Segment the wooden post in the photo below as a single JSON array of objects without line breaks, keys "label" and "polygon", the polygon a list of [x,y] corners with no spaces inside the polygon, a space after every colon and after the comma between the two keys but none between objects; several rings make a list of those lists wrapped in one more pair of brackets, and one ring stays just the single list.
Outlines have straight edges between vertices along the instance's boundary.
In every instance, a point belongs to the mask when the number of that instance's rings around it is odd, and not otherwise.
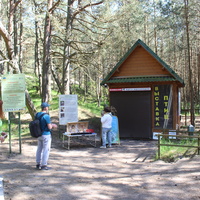
[{"label": "wooden post", "polygon": [[185,126],[187,126],[187,111],[185,109]]},{"label": "wooden post", "polygon": [[22,147],[21,134],[21,120],[20,115],[21,117],[20,112],[18,112],[18,118],[19,122],[18,122],[19,136],[19,152],[21,155],[22,151]]},{"label": "wooden post", "polygon": [[160,159],[160,135],[158,135],[158,159]]},{"label": "wooden post", "polygon": [[11,140],[11,114],[12,113],[8,112],[8,124],[9,128],[8,126],[9,130],[9,149],[10,155],[12,153],[12,149]]}]

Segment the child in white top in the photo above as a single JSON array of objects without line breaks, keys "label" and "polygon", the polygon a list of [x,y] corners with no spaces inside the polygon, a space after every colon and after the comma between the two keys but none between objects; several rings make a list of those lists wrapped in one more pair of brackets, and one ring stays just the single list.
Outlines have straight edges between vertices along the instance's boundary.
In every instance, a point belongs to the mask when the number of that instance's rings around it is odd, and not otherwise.
[{"label": "child in white top", "polygon": [[101,119],[102,127],[102,146],[99,148],[106,148],[106,143],[108,139],[108,148],[111,148],[112,146],[111,136],[112,120],[112,116],[110,107],[105,107],[104,109],[104,113],[103,111]]}]

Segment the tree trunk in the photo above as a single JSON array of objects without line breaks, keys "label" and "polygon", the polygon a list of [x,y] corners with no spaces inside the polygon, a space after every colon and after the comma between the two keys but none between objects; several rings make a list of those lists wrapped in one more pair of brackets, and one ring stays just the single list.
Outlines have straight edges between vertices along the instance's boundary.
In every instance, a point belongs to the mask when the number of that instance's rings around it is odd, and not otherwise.
[{"label": "tree trunk", "polygon": [[[15,72],[21,73],[20,72],[20,70],[18,65],[16,61],[15,60],[13,48],[11,40],[11,35],[6,29],[1,22],[0,20],[0,34],[2,37],[5,43],[6,49],[7,49],[7,53],[9,60],[9,64],[10,68],[13,68]],[[34,112],[35,114],[36,110],[32,102],[29,94],[28,91],[25,91],[26,103],[26,105],[28,109],[30,114],[31,114],[32,118],[34,117]],[[11,16],[10,18],[12,18]],[[10,22],[11,24],[11,21]],[[10,29],[11,31],[11,28]]]},{"label": "tree trunk", "polygon": [[37,111],[36,110],[33,103],[27,90],[25,91],[26,103],[26,107],[27,107],[32,118],[33,120],[34,118],[34,117]]},{"label": "tree trunk", "polygon": [[190,120],[192,125],[195,126],[195,119],[194,102],[194,94],[192,80],[192,71],[191,66],[190,49],[190,41],[189,28],[188,11],[188,0],[184,0],[185,8],[185,22],[186,28],[187,44],[187,50],[188,66],[189,71],[188,76],[189,82],[190,98]]},{"label": "tree trunk", "polygon": [[22,73],[23,72],[22,63],[22,56],[23,58],[22,49],[22,42],[23,30],[22,15],[22,7],[20,3],[20,21],[19,28],[20,26],[19,37],[19,54],[18,52],[19,56],[18,54],[19,60],[18,58],[19,62],[18,60],[19,65],[19,69]]},{"label": "tree trunk", "polygon": [[156,10],[155,3],[153,0],[153,5],[154,15],[153,19],[154,19],[153,27],[154,35],[154,43],[155,53],[157,54],[158,53],[157,50],[157,36],[156,23]]},{"label": "tree trunk", "polygon": [[197,72],[198,76],[197,81],[198,84],[197,85],[198,89],[197,87],[197,97],[198,101],[197,104],[200,104],[200,53],[198,54],[197,55]]},{"label": "tree trunk", "polygon": [[53,4],[53,0],[48,0],[48,10],[46,14],[45,23],[44,34],[44,38],[43,55],[43,60],[42,77],[42,102],[49,102],[50,100],[50,90],[49,92],[50,84],[49,76],[50,70],[50,56],[51,38],[51,31],[52,27],[51,26],[51,22],[50,15],[52,14],[52,10],[49,9],[51,9]]},{"label": "tree trunk", "polygon": [[70,74],[69,70],[70,66],[70,59],[69,61],[70,53],[70,45],[69,38],[71,37],[72,25],[72,12],[71,7],[73,3],[73,1],[72,0],[68,0],[67,16],[66,27],[66,33],[64,47],[64,51],[63,68],[62,85],[62,89],[61,93],[64,94],[69,94],[70,92],[70,88],[69,82]]}]

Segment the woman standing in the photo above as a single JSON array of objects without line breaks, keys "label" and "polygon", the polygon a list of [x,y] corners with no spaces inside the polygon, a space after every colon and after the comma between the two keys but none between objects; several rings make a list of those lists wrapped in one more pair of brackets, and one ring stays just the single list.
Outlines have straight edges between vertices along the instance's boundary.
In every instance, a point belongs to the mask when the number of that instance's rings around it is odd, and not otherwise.
[{"label": "woman standing", "polygon": [[110,148],[112,147],[111,135],[112,121],[112,116],[110,107],[105,107],[103,111],[101,119],[102,127],[102,146],[99,148],[106,148],[106,144],[106,143],[108,139],[108,145],[107,147]]}]

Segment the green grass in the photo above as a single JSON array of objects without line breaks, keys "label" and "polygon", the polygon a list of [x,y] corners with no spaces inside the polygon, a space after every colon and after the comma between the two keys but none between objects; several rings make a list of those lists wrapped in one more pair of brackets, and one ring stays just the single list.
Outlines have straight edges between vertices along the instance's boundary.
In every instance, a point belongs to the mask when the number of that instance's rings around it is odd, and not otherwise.
[{"label": "green grass", "polygon": [[91,102],[93,101],[87,102],[79,101],[79,103],[78,103],[80,107],[88,110],[92,113],[98,116],[100,116],[101,111],[103,108],[103,106],[99,106],[98,107],[97,102]]},{"label": "green grass", "polygon": [[[160,149],[160,159],[166,162],[173,162],[180,158],[184,157],[193,156],[195,153],[197,149],[197,148],[186,147],[168,146],[161,146]],[[161,144],[179,145],[196,146],[198,146],[198,142],[197,139],[189,139],[175,140],[165,139],[161,139]],[[157,151],[155,158],[155,160],[158,160],[158,153]]]},{"label": "green grass", "polygon": [[[96,116],[90,119],[94,125],[95,126],[99,126],[99,119],[101,111],[104,107],[103,102],[106,102],[106,98],[102,99],[102,103],[99,107],[95,96],[96,95],[88,93],[86,94],[84,89],[79,87],[77,86],[79,85],[75,85],[71,90],[73,93],[78,95],[78,106],[79,106],[87,111],[88,111]],[[39,88],[38,81],[38,77],[36,77],[31,74],[27,75],[26,76],[26,86],[32,101],[38,113],[41,109],[40,107],[41,103],[41,99],[39,91],[37,89]],[[59,106],[59,96],[60,94],[55,90],[51,90],[52,100],[49,102],[50,106],[49,110],[52,111],[54,110],[58,110]],[[19,136],[19,129],[17,116],[12,120],[11,121],[11,135],[12,139],[17,139]],[[28,125],[27,121],[26,124],[22,124],[21,129],[21,136],[23,137],[30,136]],[[9,131],[9,127],[8,122],[7,120],[3,120],[2,132],[3,131],[8,133]],[[27,108],[26,111],[21,113],[21,115],[22,115],[28,112]]]}]

